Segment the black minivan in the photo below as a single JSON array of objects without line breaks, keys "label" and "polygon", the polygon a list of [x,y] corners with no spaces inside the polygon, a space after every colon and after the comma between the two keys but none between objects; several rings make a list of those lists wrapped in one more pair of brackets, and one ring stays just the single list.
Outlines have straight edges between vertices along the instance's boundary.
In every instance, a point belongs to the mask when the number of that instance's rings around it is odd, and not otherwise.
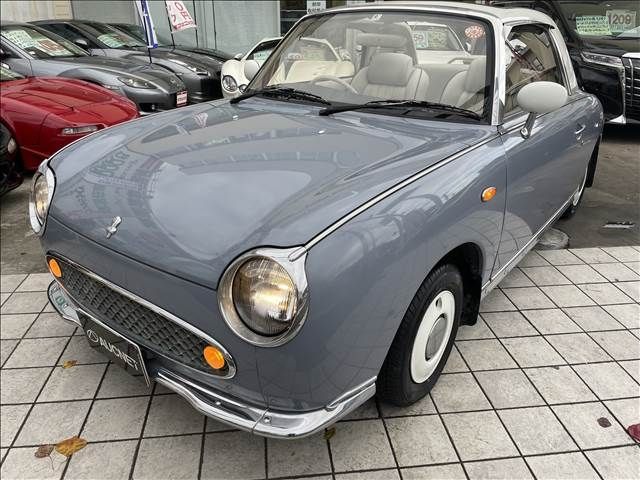
[{"label": "black minivan", "polygon": [[585,1],[557,0],[496,0],[485,2],[493,6],[534,8],[551,16],[562,31],[573,62],[576,75],[583,89],[596,95],[602,103],[606,120],[611,123],[640,122],[640,3],[636,0],[601,0]]}]

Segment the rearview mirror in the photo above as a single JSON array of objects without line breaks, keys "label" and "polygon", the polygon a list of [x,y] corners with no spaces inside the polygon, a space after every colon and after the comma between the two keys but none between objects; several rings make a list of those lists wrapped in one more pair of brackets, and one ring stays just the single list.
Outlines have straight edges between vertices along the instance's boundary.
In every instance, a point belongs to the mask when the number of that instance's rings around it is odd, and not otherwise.
[{"label": "rearview mirror", "polygon": [[530,113],[524,126],[521,130],[521,134],[525,139],[530,136],[537,115],[551,112],[565,105],[568,95],[566,88],[558,83],[546,81],[536,81],[528,84],[521,88],[517,95],[517,103],[524,111]]},{"label": "rearview mirror", "polygon": [[243,56],[243,53],[239,53],[237,54],[232,58],[236,60],[241,60]]},{"label": "rearview mirror", "polygon": [[248,60],[245,62],[244,69],[244,74],[246,78],[250,81],[254,78],[260,67],[260,66],[257,61],[253,60]]}]

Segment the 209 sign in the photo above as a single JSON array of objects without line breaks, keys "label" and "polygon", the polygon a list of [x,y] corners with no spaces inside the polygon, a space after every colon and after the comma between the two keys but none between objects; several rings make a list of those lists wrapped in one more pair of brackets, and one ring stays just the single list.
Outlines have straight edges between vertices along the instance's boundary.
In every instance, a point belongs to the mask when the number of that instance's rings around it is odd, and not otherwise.
[{"label": "209 sign", "polygon": [[196,24],[191,15],[181,0],[165,0],[166,7],[171,25],[172,32],[176,32],[190,28],[197,28]]}]

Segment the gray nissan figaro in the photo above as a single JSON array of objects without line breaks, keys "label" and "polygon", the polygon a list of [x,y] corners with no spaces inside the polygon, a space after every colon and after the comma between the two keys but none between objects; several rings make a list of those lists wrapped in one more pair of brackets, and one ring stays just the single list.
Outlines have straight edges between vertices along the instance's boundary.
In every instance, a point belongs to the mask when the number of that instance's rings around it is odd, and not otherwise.
[{"label": "gray nissan figaro", "polygon": [[[604,114],[597,98],[580,90],[562,36],[550,18],[535,10],[494,8],[465,3],[389,3],[336,8],[305,16],[293,27],[260,68],[248,59],[244,72],[251,81],[241,96],[169,111],[102,130],[64,148],[42,164],[34,178],[29,209],[31,226],[39,236],[54,280],[49,289],[50,300],[64,318],[81,326],[90,344],[142,381],[158,383],[184,397],[195,409],[219,421],[263,436],[288,438],[309,435],[332,424],[377,393],[379,400],[402,406],[418,401],[434,386],[449,356],[459,325],[475,323],[481,299],[515,266],[559,216],[572,216],[594,176]],[[418,25],[439,26],[413,32]]]}]

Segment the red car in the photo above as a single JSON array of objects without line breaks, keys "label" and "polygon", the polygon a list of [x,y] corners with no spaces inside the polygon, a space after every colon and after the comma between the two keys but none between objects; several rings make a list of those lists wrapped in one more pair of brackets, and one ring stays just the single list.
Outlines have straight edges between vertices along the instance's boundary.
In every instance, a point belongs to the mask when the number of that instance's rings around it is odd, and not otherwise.
[{"label": "red car", "polygon": [[136,105],[132,101],[99,86],[75,79],[31,77],[27,78],[13,71],[0,67],[0,120],[12,136],[12,140],[16,143],[22,168],[28,171],[36,170],[41,162],[69,143],[94,131],[138,117]]}]

